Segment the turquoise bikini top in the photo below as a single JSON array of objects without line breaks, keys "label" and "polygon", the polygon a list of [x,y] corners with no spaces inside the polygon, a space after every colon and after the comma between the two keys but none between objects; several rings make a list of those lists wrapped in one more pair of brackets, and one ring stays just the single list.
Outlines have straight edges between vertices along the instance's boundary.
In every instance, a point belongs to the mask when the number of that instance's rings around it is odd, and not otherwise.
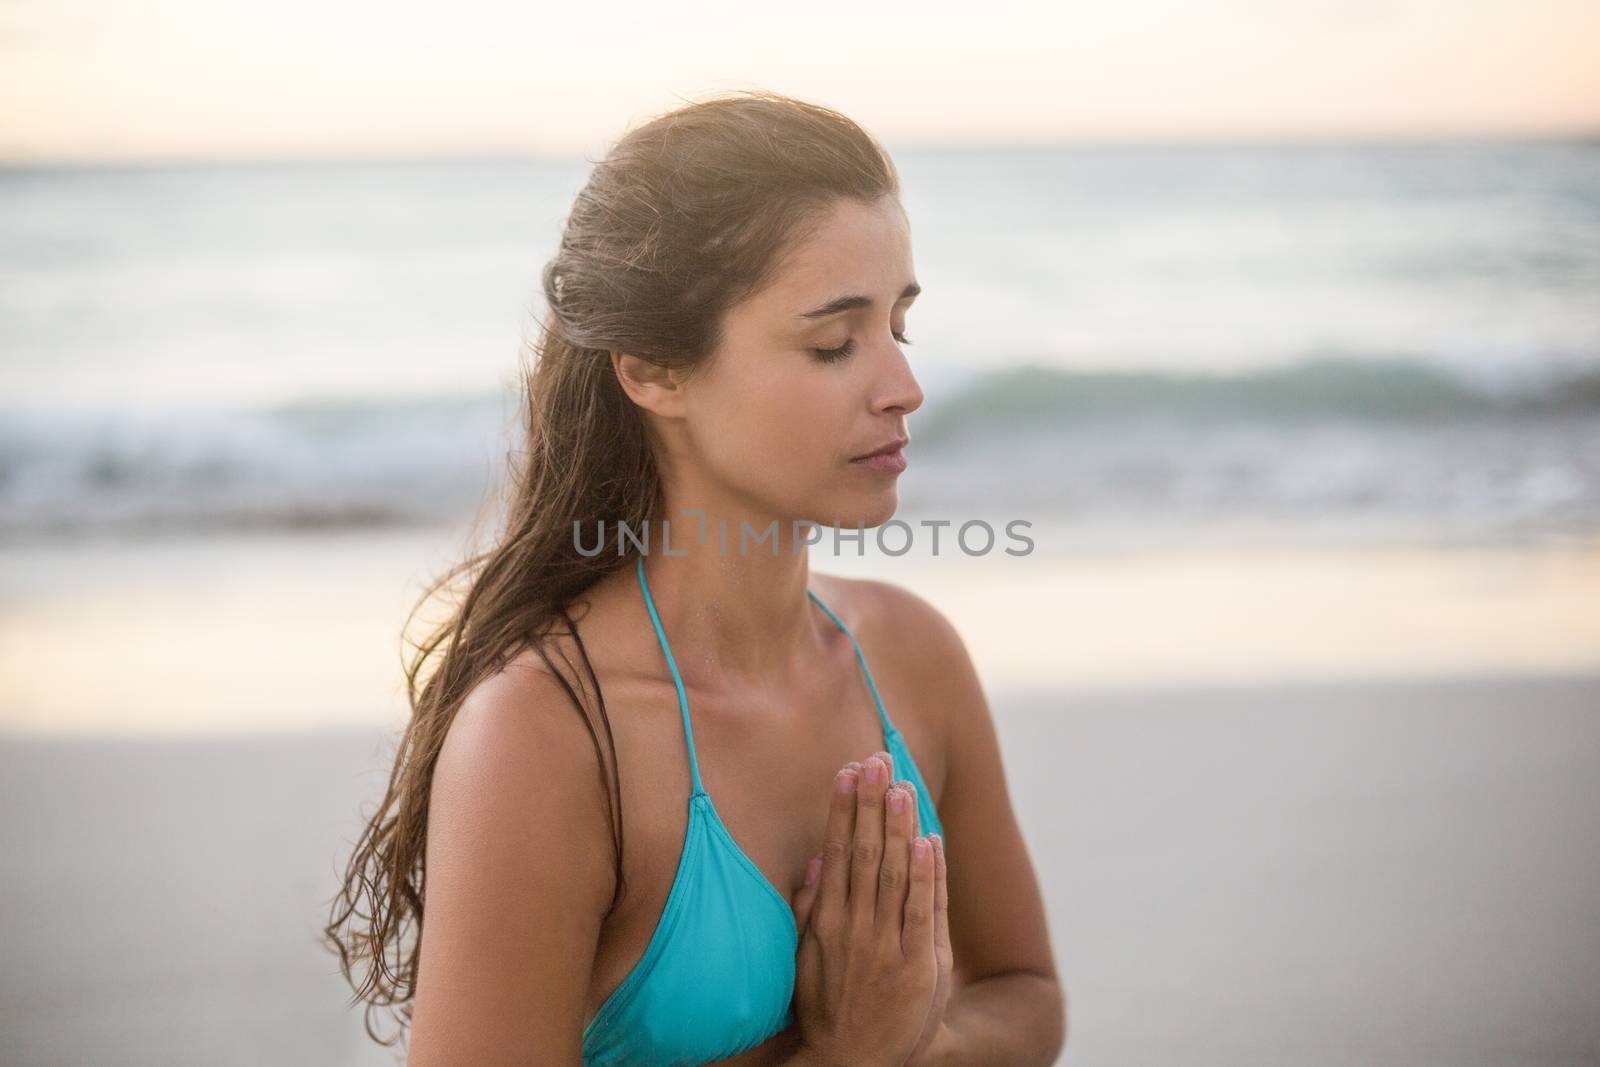
[{"label": "turquoise bikini top", "polygon": [[[755,1046],[794,1023],[792,1003],[798,936],[791,904],[734,841],[701,783],[684,687],[646,583],[641,555],[637,571],[643,596],[677,690],[693,784],[684,839],[674,880],[653,934],[639,961],[601,1006],[583,1033],[584,1066],[689,1067],[730,1057]],[[810,589],[808,595],[849,638],[878,711],[896,777],[915,784],[921,833],[944,833],[930,795],[904,740],[890,721],[854,634]]]}]

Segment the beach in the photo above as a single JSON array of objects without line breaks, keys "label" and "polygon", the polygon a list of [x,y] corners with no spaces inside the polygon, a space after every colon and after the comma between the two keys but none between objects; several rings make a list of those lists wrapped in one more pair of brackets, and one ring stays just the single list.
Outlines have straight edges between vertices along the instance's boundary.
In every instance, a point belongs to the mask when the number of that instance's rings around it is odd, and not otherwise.
[{"label": "beach", "polygon": [[[1600,821],[1600,555],[1589,546],[1300,548],[1275,546],[1071,552],[1020,559],[814,557],[816,570],[901,581],[955,620],[978,666],[1001,739],[1009,786],[1045,895],[1072,1022],[1065,1064],[1532,1064],[1592,1063],[1600,1042]],[[0,789],[3,793],[0,1024],[7,1064],[384,1064],[391,1052],[372,1044],[317,933],[363,814],[380,800],[405,708],[399,693],[398,630],[404,609],[460,532],[432,529],[17,545],[0,566]]]},{"label": "beach", "polygon": [[[1600,141],[1583,138],[930,146],[896,153],[923,294],[905,326],[918,387],[893,527],[812,547],[813,571],[896,582],[944,612],[965,640],[1000,733],[1008,783],[1048,906],[1053,948],[1071,1003],[1067,1067],[1480,1067],[1600,1064],[1600,316]],[[466,555],[472,514],[498,501],[519,448],[526,358],[543,306],[542,272],[593,160],[572,155],[0,168],[0,808],[0,1065],[370,1065],[396,1060],[369,1040],[320,932],[363,817],[379,803],[407,709],[402,663],[445,606],[405,623],[427,583]],[[1031,550],[970,549],[1020,521]]]},{"label": "beach", "polygon": [[[1593,1064],[1600,1049],[1600,823],[1600,673],[1560,677],[1096,691],[1022,688],[991,693],[1013,795],[1047,899],[1056,956],[1068,989],[1072,1032],[1062,1064],[1119,1065]],[[7,946],[0,995],[4,1061],[32,1065],[386,1064],[392,1053],[369,1042],[333,959],[315,944],[337,868],[358,828],[357,809],[381,796],[389,737],[377,729],[199,737],[21,738],[0,741],[1,829],[0,942]]]}]

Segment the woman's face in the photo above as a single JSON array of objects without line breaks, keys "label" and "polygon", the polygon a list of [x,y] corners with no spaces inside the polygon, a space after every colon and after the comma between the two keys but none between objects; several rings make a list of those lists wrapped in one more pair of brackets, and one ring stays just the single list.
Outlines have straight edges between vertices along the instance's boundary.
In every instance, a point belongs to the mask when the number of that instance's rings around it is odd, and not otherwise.
[{"label": "woman's face", "polygon": [[730,535],[736,535],[738,518],[780,519],[785,545],[790,521],[801,519],[850,527],[879,525],[893,515],[898,502],[896,464],[868,465],[854,459],[909,436],[906,419],[924,400],[901,345],[916,292],[908,221],[896,199],[888,196],[870,205],[851,200],[838,200],[819,226],[787,255],[773,283],[725,313],[722,344],[683,386],[679,442],[684,463],[672,462],[673,475],[701,481],[692,496],[727,510]]}]

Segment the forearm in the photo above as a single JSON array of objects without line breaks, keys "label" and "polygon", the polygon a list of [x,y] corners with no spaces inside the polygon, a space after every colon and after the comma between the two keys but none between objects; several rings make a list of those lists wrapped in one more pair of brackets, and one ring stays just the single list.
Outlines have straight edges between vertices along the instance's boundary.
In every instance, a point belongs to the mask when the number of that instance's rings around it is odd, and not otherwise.
[{"label": "forearm", "polygon": [[1032,972],[1009,972],[977,980],[955,991],[946,1007],[944,1032],[916,1067],[960,1067],[977,1063],[1022,1067],[1049,1067],[1054,1064],[1065,1042],[1065,1000],[1057,980]]}]

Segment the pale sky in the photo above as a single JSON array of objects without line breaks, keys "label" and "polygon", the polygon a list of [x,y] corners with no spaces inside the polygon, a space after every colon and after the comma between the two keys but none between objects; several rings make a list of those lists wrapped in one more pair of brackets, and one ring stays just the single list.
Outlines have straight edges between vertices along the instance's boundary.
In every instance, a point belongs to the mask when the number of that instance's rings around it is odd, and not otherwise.
[{"label": "pale sky", "polygon": [[840,108],[896,148],[918,143],[1563,133],[1600,131],[1600,0],[1122,0],[1118,2],[862,4],[823,0],[781,6],[738,0],[566,0],[551,4],[466,0],[421,4],[390,0],[176,0],[138,7],[120,0],[0,0],[0,162],[418,154],[599,153],[628,127],[687,98],[720,89],[764,87]]}]

